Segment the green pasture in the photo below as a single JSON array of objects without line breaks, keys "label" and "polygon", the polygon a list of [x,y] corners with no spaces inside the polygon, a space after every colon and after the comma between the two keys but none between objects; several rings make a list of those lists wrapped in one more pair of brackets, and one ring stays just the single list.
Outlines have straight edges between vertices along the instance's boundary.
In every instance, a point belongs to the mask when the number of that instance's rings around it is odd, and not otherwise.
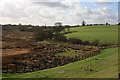
[{"label": "green pasture", "polygon": [[[110,25],[106,26],[87,26],[70,28],[70,33],[65,34],[66,37],[69,38],[76,38],[80,39],[84,41],[86,40],[91,41],[91,42],[95,40],[99,40],[101,44],[102,43],[106,43],[117,44],[118,42],[118,26],[116,25]],[[67,32],[67,29],[66,30]]]}]

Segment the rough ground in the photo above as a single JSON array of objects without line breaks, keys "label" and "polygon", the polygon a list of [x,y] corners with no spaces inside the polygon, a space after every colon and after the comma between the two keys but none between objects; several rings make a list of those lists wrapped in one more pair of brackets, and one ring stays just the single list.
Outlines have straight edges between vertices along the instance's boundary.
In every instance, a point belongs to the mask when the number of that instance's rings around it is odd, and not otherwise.
[{"label": "rough ground", "polygon": [[[89,57],[94,56],[100,53],[100,48],[95,46],[88,46],[82,45],[72,44],[57,42],[53,42],[51,41],[47,43],[45,42],[38,42],[34,41],[33,36],[34,33],[28,32],[5,32],[4,30],[3,35],[3,44],[2,48],[3,52],[2,54],[3,60],[2,59],[3,65],[3,72],[26,72],[39,70],[43,69],[50,68],[62,65],[76,61],[85,59]],[[67,56],[58,56],[57,53],[62,52],[66,52],[65,49],[71,49],[81,52],[71,57]],[[24,35],[24,39],[23,37]]]}]

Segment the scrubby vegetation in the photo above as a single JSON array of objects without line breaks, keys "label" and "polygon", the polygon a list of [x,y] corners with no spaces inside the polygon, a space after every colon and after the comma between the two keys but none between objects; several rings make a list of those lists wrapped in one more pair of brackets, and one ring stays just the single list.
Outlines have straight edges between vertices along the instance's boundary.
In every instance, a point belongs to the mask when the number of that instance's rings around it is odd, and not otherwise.
[{"label": "scrubby vegetation", "polygon": [[101,51],[101,54],[98,55],[94,57],[89,58],[85,60],[79,61],[72,63],[62,66],[53,68],[51,69],[47,69],[34,72],[25,73],[17,74],[18,73],[14,74],[3,74],[3,77],[6,78],[21,78],[19,77],[24,78],[47,78],[45,77],[50,78],[116,78],[114,79],[118,78],[118,49],[116,48],[109,48],[111,49],[106,49]]},{"label": "scrubby vegetation", "polygon": [[[3,45],[2,50],[3,48],[3,64],[2,71],[7,78],[7,73],[13,73],[16,75],[15,73],[32,72],[34,71],[43,70],[43,74],[42,71],[38,74],[37,72],[34,73],[39,75],[36,75],[32,77],[41,77],[42,74],[45,75],[47,74],[49,75],[47,76],[43,76],[47,78],[51,77],[59,77],[59,74],[54,76],[53,76],[54,74],[46,70],[46,74],[43,69],[54,68],[49,70],[54,70],[55,68],[53,67],[64,66],[62,65],[68,66],[65,64],[72,63],[74,65],[70,65],[76,69],[74,70],[78,69],[77,65],[72,62],[74,62],[82,60],[84,61],[85,59],[98,55],[103,55],[99,53],[103,53],[103,49],[115,47],[117,47],[118,42],[116,37],[117,33],[117,27],[115,26],[102,26],[104,27],[99,26],[75,27],[76,26],[72,27],[69,26],[65,27],[60,24],[52,27],[42,26],[43,27],[35,26],[33,27],[32,25],[26,26],[19,25],[16,27],[9,27],[11,28],[4,27],[3,32],[2,38]],[[96,58],[94,62],[93,57],[89,60],[93,60],[93,62],[89,64],[86,64],[87,66],[83,65],[83,66],[79,68],[84,71],[83,75],[85,74],[84,78],[87,75],[86,72],[95,73],[96,69],[94,71],[94,68],[99,67],[92,64],[97,64],[96,60],[97,61],[101,60],[102,57],[99,58]],[[68,71],[69,73],[66,73],[64,77],[70,77],[70,76],[70,74],[75,74],[73,73]],[[80,62],[77,63],[84,64],[86,63],[84,63]],[[64,73],[64,71],[60,71],[60,73]],[[103,68],[99,70],[96,71],[104,70],[103,69]],[[22,75],[26,75],[28,74],[24,74]],[[52,74],[50,75],[48,73]],[[84,77],[82,76],[80,76],[80,77]],[[100,62],[102,65],[101,61]]]}]

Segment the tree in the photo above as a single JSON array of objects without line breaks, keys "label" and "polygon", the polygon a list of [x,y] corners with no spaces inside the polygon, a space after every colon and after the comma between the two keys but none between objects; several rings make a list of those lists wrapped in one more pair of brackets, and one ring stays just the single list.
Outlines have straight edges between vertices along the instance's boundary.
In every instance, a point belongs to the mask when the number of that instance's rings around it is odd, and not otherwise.
[{"label": "tree", "polygon": [[62,23],[60,22],[56,22],[54,25],[57,27],[61,27],[62,25]]},{"label": "tree", "polygon": [[17,25],[21,26],[23,24],[20,23]]},{"label": "tree", "polygon": [[55,31],[57,35],[59,33],[65,28],[63,27],[61,22],[57,22],[53,25],[55,26],[54,29],[54,33]]},{"label": "tree", "polygon": [[83,27],[84,25],[85,27],[86,23],[83,19],[82,24]]},{"label": "tree", "polygon": [[106,25],[109,25],[107,21]]}]

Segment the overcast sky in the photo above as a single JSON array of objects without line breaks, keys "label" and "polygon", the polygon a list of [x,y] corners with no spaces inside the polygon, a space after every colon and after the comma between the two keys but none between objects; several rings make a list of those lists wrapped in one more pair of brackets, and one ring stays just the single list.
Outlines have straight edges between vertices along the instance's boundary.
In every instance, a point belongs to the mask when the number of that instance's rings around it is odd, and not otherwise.
[{"label": "overcast sky", "polygon": [[41,25],[45,25],[43,24],[50,25],[54,25],[55,22],[62,22],[63,24],[74,25],[80,25],[83,20],[85,20],[87,24],[88,23],[105,23],[107,22],[113,24],[118,22],[118,0],[87,0],[84,2],[85,0],[0,0],[0,24],[20,24],[18,23],[24,24]]}]

